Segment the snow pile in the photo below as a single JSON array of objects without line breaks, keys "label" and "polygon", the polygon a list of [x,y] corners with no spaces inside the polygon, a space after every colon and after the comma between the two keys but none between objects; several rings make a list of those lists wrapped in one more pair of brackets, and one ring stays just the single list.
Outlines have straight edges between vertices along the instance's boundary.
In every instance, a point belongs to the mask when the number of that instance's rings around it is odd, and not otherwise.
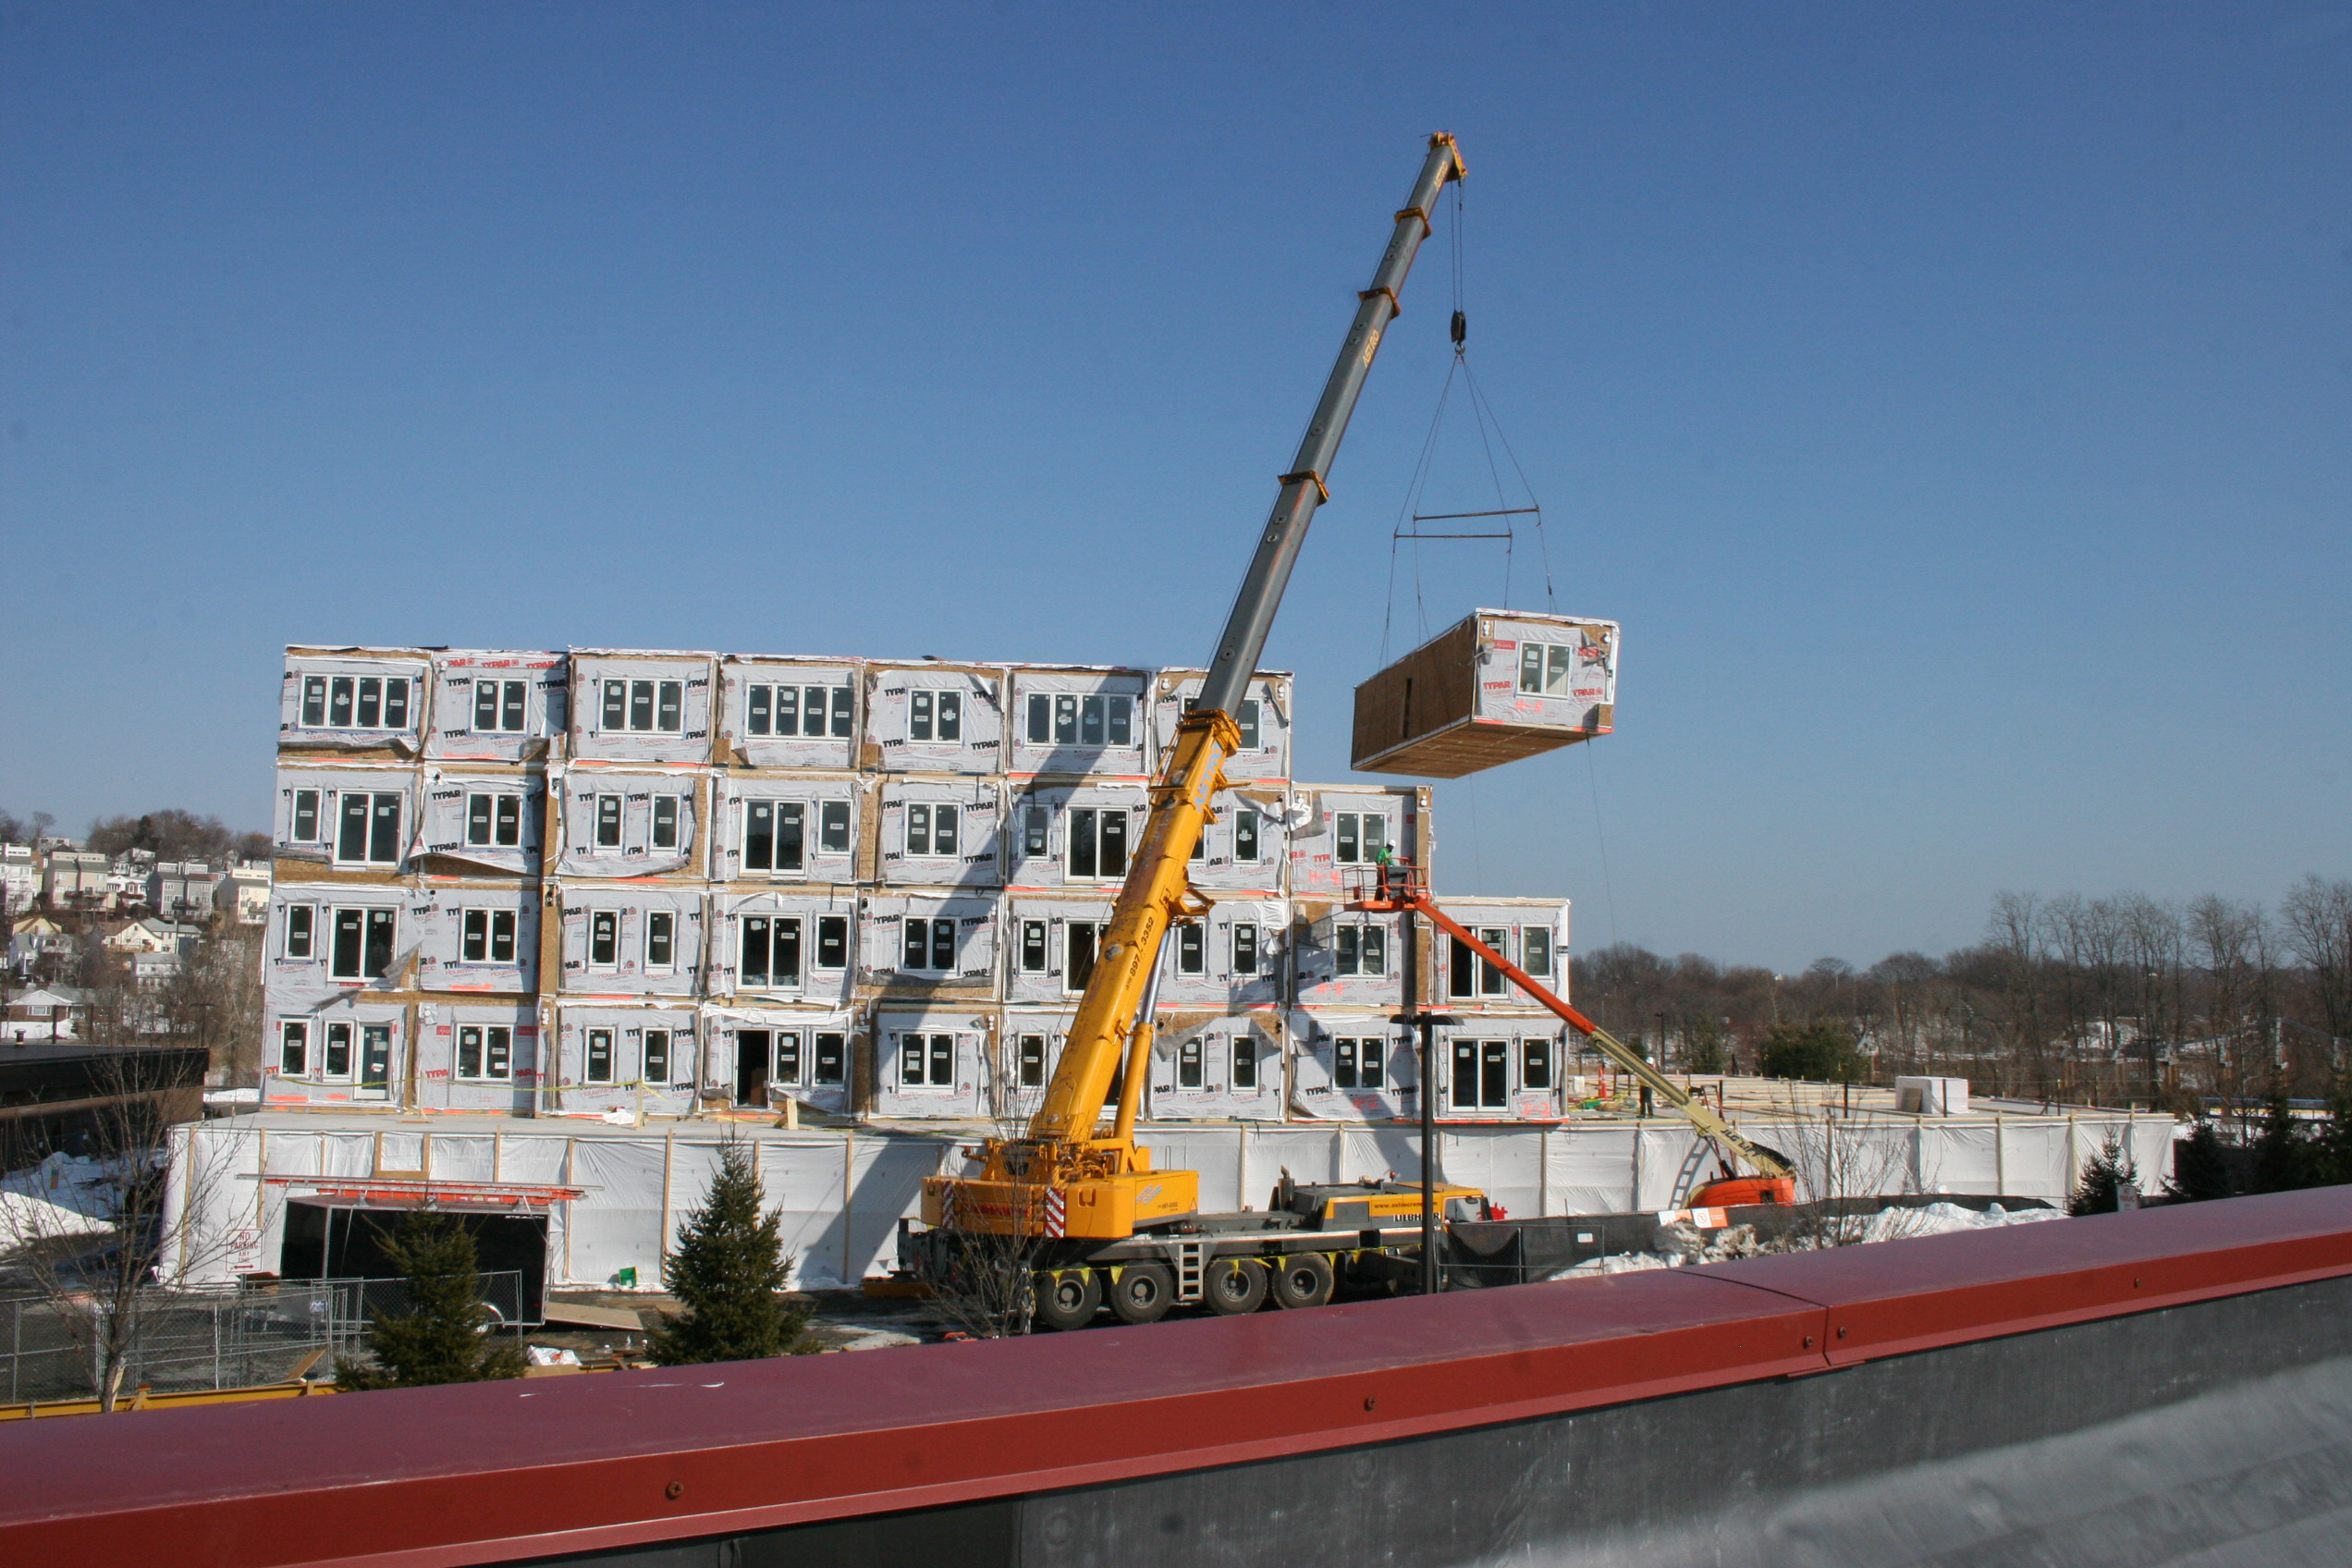
[{"label": "snow pile", "polygon": [[105,1220],[23,1192],[0,1190],[0,1251],[13,1251],[55,1240],[110,1234],[113,1227]]},{"label": "snow pile", "polygon": [[1687,1221],[1666,1227],[1660,1233],[1666,1251],[1622,1254],[1593,1259],[1549,1276],[1554,1279],[1587,1278],[1660,1268],[1726,1262],[1762,1255],[1839,1245],[1862,1244],[2065,1219],[2064,1211],[2052,1208],[2005,1209],[1996,1203],[1980,1211],[1953,1203],[1936,1203],[1916,1207],[1890,1207],[1869,1216],[1826,1222],[1832,1228],[1826,1233],[1799,1232],[1780,1239],[1759,1239],[1751,1224],[1730,1227],[1708,1236]]},{"label": "snow pile", "polygon": [[1937,1203],[1916,1208],[1887,1208],[1865,1221],[1857,1240],[1865,1243],[2065,1219],[2064,1211],[2053,1208],[2030,1208],[2009,1212],[1997,1204],[1980,1211],[1950,1203]]}]

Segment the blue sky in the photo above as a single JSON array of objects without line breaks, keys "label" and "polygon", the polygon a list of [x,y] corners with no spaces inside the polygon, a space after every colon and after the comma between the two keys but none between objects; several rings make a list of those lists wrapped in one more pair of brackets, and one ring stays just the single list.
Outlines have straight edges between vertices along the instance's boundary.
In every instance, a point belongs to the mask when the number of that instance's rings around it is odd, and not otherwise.
[{"label": "blue sky", "polygon": [[[0,806],[64,819],[174,804],[265,822],[279,646],[290,640],[521,646],[607,644],[1140,663],[1200,661],[1429,129],[1461,136],[1473,361],[1543,505],[1560,606],[1626,624],[1617,734],[1439,790],[1441,888],[1574,897],[1580,948],[1621,938],[1781,966],[1973,941],[1999,888],[2272,898],[2304,872],[2352,876],[2352,12],[2340,6],[17,6],[0,20]],[[1444,229],[1416,268],[1268,655],[1301,674],[1301,774],[1344,777],[1350,689],[1379,664],[1394,521],[1447,365]],[[1464,545],[1419,582],[1429,631],[1504,594],[1498,554]],[[1492,504],[1467,428],[1452,426],[1425,504]],[[1418,640],[1408,563],[1390,651]],[[1513,598],[1537,605],[1531,538],[1515,557]]]}]

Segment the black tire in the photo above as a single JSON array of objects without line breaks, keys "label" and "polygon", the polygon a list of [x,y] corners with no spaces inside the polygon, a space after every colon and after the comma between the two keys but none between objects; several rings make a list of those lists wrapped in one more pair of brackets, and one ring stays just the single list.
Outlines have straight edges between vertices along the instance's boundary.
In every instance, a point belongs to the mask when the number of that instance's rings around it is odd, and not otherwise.
[{"label": "black tire", "polygon": [[1267,1300],[1269,1285],[1267,1268],[1256,1259],[1229,1257],[1213,1260],[1205,1270],[1202,1282],[1203,1303],[1212,1313],[1220,1316],[1243,1316],[1259,1309]]},{"label": "black tire", "polygon": [[1038,1328],[1058,1331],[1072,1330],[1085,1327],[1093,1320],[1102,1301],[1101,1277],[1090,1268],[1077,1268],[1059,1270],[1039,1270],[1034,1277],[1035,1301],[1033,1321]]},{"label": "black tire", "polygon": [[1106,1296],[1112,1312],[1123,1324],[1141,1325],[1155,1322],[1165,1316],[1173,1305],[1176,1292],[1173,1273],[1166,1265],[1156,1263],[1140,1263],[1121,1268]]},{"label": "black tire", "polygon": [[1334,1288],[1334,1274],[1328,1257],[1318,1253],[1296,1253],[1283,1256],[1274,1262],[1269,1292],[1277,1306],[1288,1309],[1319,1306],[1330,1301]]}]

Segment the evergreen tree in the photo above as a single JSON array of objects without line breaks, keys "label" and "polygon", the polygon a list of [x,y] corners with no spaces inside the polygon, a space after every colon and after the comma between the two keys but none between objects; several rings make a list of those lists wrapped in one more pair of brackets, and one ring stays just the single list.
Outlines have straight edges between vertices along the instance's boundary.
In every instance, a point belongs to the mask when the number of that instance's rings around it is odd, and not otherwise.
[{"label": "evergreen tree", "polygon": [[2253,1189],[2259,1193],[2288,1191],[2310,1185],[2310,1147],[2292,1114],[2285,1088],[2274,1089],[2254,1144]]},{"label": "evergreen tree", "polygon": [[1762,1076],[1816,1082],[1854,1083],[1864,1078],[1864,1064],[1850,1033],[1833,1022],[1818,1020],[1803,1024],[1776,1024],[1766,1033],[1758,1060]]},{"label": "evergreen tree", "polygon": [[409,1311],[377,1318],[367,1339],[373,1366],[337,1359],[337,1384],[349,1390],[415,1387],[521,1377],[525,1362],[515,1341],[484,1334],[476,1249],[471,1232],[455,1218],[421,1210],[409,1213],[398,1232],[382,1243],[384,1254],[409,1283]]},{"label": "evergreen tree", "polygon": [[2117,1140],[2110,1136],[2084,1166],[2076,1192],[2068,1202],[2068,1214],[2077,1217],[2118,1211],[2121,1189],[2127,1184],[2137,1187],[2138,1174],[2135,1164]]},{"label": "evergreen tree", "polygon": [[2170,1194],[2178,1201],[2205,1201],[2231,1196],[2234,1191],[2227,1151],[2219,1133],[2210,1121],[2199,1119],[2188,1138],[2176,1144],[2174,1175],[2167,1185]]},{"label": "evergreen tree", "polygon": [[779,1215],[767,1211],[752,1145],[732,1139],[722,1145],[720,1165],[701,1205],[688,1213],[676,1249],[663,1262],[664,1285],[685,1307],[649,1333],[649,1350],[655,1362],[666,1366],[752,1359],[815,1349],[803,1339],[808,1310],[791,1305],[781,1293],[790,1267],[781,1246]]}]

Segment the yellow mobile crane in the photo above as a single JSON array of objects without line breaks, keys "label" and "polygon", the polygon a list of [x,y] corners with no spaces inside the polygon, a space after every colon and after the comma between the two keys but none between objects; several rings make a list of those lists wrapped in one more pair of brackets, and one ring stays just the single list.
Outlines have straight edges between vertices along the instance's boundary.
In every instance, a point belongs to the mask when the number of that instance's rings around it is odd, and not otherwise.
[{"label": "yellow mobile crane", "polygon": [[[1209,905],[1189,884],[1186,867],[1241,737],[1234,716],[1257,661],[1352,413],[1443,187],[1464,173],[1452,136],[1432,135],[1426,159],[1347,335],[1214,650],[1200,697],[1182,719],[1151,795],[1150,812],[1045,1100],[1021,1137],[986,1142],[979,1174],[925,1182],[925,1272],[951,1267],[962,1238],[996,1237],[1032,1243],[1020,1266],[1038,1270],[1037,1322],[1069,1328],[1088,1320],[1104,1297],[1124,1321],[1150,1321],[1180,1300],[1201,1300],[1219,1311],[1251,1311],[1270,1294],[1281,1305],[1312,1305],[1330,1296],[1334,1263],[1385,1243],[1373,1220],[1419,1211],[1420,1189],[1392,1182],[1324,1190],[1284,1183],[1275,1213],[1200,1216],[1196,1172],[1156,1170],[1133,1135],[1150,1059],[1155,984],[1164,935],[1172,922],[1202,915]],[[1120,1084],[1115,1117],[1107,1132],[1097,1124],[1115,1080]],[[1457,1188],[1446,1194],[1456,1205],[1478,1202],[1478,1194]]]}]

